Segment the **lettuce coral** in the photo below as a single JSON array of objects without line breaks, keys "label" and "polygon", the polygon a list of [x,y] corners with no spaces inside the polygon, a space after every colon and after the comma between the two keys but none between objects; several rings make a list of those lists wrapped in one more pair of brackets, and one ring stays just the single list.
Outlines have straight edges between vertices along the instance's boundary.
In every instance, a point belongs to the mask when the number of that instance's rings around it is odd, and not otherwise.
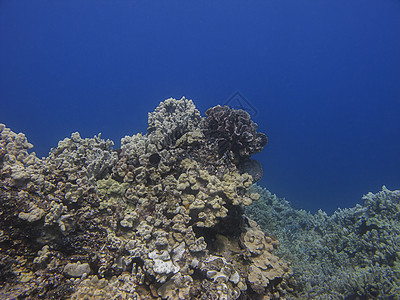
[{"label": "lettuce coral", "polygon": [[246,158],[248,158],[253,154],[261,151],[268,141],[265,134],[257,132],[257,124],[252,121],[249,114],[243,110],[237,110],[230,108],[227,106],[217,106],[206,110],[206,117],[204,120],[206,130],[205,134],[216,147],[220,157],[226,155],[236,163]]}]

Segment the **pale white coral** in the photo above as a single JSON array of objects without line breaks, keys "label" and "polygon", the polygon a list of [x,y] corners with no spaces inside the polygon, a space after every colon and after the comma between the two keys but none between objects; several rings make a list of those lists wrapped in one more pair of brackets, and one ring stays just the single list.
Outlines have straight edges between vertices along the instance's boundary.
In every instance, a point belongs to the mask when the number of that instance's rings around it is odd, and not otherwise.
[{"label": "pale white coral", "polygon": [[41,174],[41,161],[34,152],[30,153],[27,151],[33,148],[33,146],[27,139],[23,133],[15,133],[8,128],[4,124],[0,124],[0,171],[7,179],[7,184],[14,186],[25,186],[30,180],[34,180],[36,183],[43,181]]},{"label": "pale white coral", "polygon": [[91,271],[90,267],[88,263],[82,263],[78,261],[79,262],[73,263],[68,263],[64,268],[64,272],[70,276],[73,277],[80,277],[89,275]]},{"label": "pale white coral", "polygon": [[18,215],[19,218],[24,220],[30,223],[40,220],[45,214],[45,211],[34,204],[32,203],[30,203],[29,208],[27,212],[20,212]]}]

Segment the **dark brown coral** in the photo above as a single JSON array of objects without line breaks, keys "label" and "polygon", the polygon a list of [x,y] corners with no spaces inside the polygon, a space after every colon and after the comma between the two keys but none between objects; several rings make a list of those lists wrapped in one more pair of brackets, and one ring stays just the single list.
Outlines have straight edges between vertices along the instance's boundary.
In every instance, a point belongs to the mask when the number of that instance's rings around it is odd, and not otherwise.
[{"label": "dark brown coral", "polygon": [[204,131],[205,135],[208,139],[210,144],[213,144],[217,147],[219,156],[222,157],[226,155],[237,164],[241,161],[248,158],[253,154],[261,151],[266,144],[268,140],[265,134],[257,132],[257,124],[252,121],[249,114],[243,110],[236,110],[226,106],[218,106],[206,110],[206,118],[204,122]]}]

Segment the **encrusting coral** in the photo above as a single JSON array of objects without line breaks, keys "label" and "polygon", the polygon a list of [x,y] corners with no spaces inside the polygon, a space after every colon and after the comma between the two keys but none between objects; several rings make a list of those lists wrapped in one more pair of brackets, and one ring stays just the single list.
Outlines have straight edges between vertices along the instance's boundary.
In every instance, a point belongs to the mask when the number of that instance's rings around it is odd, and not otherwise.
[{"label": "encrusting coral", "polygon": [[2,214],[0,221],[0,278],[4,279],[0,289],[3,297],[95,299],[227,299],[269,297],[285,297],[288,292],[286,282],[291,273],[290,266],[273,254],[278,244],[276,240],[262,232],[255,222],[243,217],[243,208],[259,198],[258,193],[248,193],[254,179],[240,166],[250,158],[251,154],[261,151],[267,140],[265,135],[257,132],[257,126],[245,112],[223,107],[209,110],[203,119],[191,100],[169,99],[161,103],[149,116],[148,133],[124,137],[121,141],[121,149],[112,150],[113,142],[97,136],[91,139],[82,139],[77,132],[60,142],[47,158],[39,159],[27,150],[32,148],[23,134],[16,134],[1,124],[0,174],[1,178],[0,203]]}]

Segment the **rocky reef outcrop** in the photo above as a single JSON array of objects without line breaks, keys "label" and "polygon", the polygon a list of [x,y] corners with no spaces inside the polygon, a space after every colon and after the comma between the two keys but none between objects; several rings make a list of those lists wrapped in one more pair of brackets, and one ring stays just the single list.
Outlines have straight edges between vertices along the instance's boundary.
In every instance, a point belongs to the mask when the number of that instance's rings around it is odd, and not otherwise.
[{"label": "rocky reef outcrop", "polygon": [[0,128],[0,204],[1,208],[0,229],[0,295],[5,298],[138,299],[253,299],[285,297],[290,291],[287,281],[291,274],[290,266],[275,255],[278,243],[274,237],[266,235],[256,223],[243,215],[243,209],[259,198],[259,193],[248,191],[254,181],[250,171],[243,166],[256,165],[257,171],[253,174],[263,174],[258,163],[248,163],[251,155],[262,150],[267,141],[265,134],[257,132],[257,126],[244,111],[237,111],[227,107],[216,107],[207,111],[207,117],[202,117],[191,100],[169,99],[161,103],[148,117],[148,133],[123,137],[120,149],[113,149],[113,142],[97,136],[83,139],[78,132],[60,142],[46,158],[40,159],[28,150],[32,148],[23,134],[16,134],[2,124]]}]

